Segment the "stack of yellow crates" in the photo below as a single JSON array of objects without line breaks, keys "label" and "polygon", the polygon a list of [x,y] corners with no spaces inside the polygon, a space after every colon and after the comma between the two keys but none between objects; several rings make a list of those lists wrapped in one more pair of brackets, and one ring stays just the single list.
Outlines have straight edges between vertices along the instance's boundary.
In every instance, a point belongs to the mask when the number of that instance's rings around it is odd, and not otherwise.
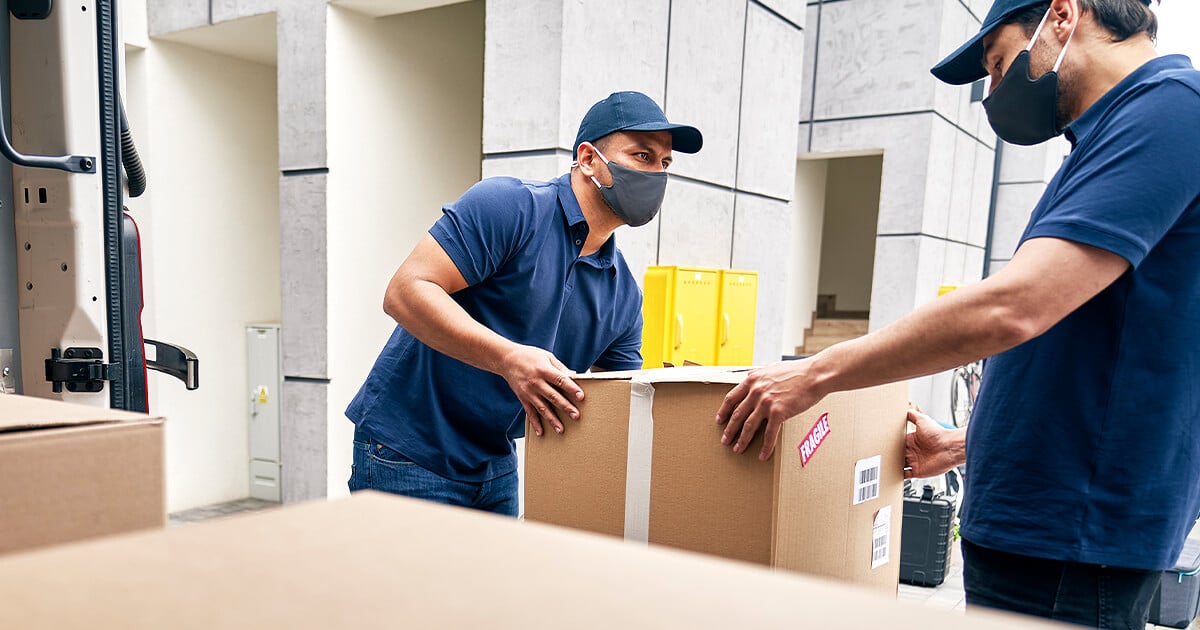
[{"label": "stack of yellow crates", "polygon": [[752,365],[753,359],[758,274],[754,271],[717,269],[679,266],[652,266],[647,269],[644,284],[644,323],[642,352],[645,368],[661,367],[665,363],[680,365],[687,361],[703,365]]}]

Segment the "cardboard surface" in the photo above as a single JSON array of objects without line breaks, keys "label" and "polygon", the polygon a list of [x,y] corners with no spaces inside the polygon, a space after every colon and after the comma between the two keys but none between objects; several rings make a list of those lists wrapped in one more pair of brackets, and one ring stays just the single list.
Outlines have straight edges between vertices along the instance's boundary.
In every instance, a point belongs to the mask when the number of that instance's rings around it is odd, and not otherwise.
[{"label": "cardboard surface", "polygon": [[[841,579],[895,593],[898,585],[903,504],[904,438],[908,399],[906,382],[830,395],[810,410],[785,423],[775,457],[778,478],[777,523],[774,558],[776,566]],[[854,505],[856,488],[855,463],[876,456],[880,457],[877,497]],[[813,425],[826,413],[830,432],[806,464],[801,464],[800,444]],[[890,523],[887,534],[888,562],[872,569],[876,518],[887,507]]]},{"label": "cardboard surface", "polygon": [[0,554],[94,537],[164,526],[166,518],[162,419],[139,414],[14,395],[0,395]]},{"label": "cardboard surface", "polygon": [[[583,375],[577,381],[586,392],[578,431],[527,440],[525,469],[526,519],[622,536],[614,511],[622,504],[612,494],[637,475],[649,476],[648,518],[638,514],[637,483],[625,485],[625,538],[845,580],[894,596],[898,584],[903,481],[903,445],[908,392],[904,383],[831,395],[810,410],[785,423],[774,458],[765,463],[756,459],[762,438],[761,432],[740,456],[719,443],[722,429],[712,421],[726,393],[745,377],[745,368],[692,367],[649,370],[621,375]],[[640,427],[652,426],[652,446],[644,457],[630,448]],[[630,525],[647,519],[648,537]],[[652,390],[650,404],[642,402],[641,386]],[[860,487],[856,475],[871,476],[873,483]],[[856,503],[857,492],[869,492],[864,501]],[[603,494],[593,487],[607,479]]]},{"label": "cardboard surface", "polygon": [[603,537],[396,497],[363,492],[346,499],[297,505],[216,521],[0,557],[0,591],[6,595],[0,610],[0,628],[101,628],[148,629],[405,627],[410,628],[720,628],[888,628],[898,630],[1002,630],[1017,621],[1023,627],[1041,627],[1034,622],[982,612],[967,615],[927,609],[812,579],[709,557],[631,545]]},{"label": "cardboard surface", "polygon": [[762,443],[762,434],[755,437],[746,453],[739,455],[719,443],[723,428],[714,423],[715,413],[731,386],[727,384],[675,382],[660,382],[655,385],[654,416],[654,443],[650,519],[650,541],[677,548],[713,554],[728,558],[771,565],[773,480],[774,468],[772,461],[760,462],[756,454]]},{"label": "cardboard surface", "polygon": [[[557,515],[556,524],[619,537],[623,535],[625,523],[626,469],[629,424],[600,420],[604,418],[628,417],[630,408],[629,381],[618,378],[592,380],[587,389],[590,394],[579,405],[581,421],[564,419],[564,433],[560,435],[548,429],[540,439],[528,429],[526,443],[526,461],[538,461],[540,483],[525,488],[526,505],[545,506],[545,511]],[[585,512],[572,511],[571,505],[576,501],[586,501],[591,508]]]}]

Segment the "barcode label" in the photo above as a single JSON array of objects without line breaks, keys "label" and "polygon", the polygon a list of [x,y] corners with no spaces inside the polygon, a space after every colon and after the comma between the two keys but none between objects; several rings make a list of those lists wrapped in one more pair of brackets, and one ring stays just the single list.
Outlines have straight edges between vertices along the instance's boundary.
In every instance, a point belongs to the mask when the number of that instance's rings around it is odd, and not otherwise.
[{"label": "barcode label", "polygon": [[890,559],[890,534],[891,506],[884,506],[877,514],[874,521],[872,541],[872,561],[871,568],[874,569],[888,563]]},{"label": "barcode label", "polygon": [[852,499],[854,505],[859,504],[877,498],[880,492],[880,478],[881,456],[873,456],[856,462],[854,472],[854,495]]}]

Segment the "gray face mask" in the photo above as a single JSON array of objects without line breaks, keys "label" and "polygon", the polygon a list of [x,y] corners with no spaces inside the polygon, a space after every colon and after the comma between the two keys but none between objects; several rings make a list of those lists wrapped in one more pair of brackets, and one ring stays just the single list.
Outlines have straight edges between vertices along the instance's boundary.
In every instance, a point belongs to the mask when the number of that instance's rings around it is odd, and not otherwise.
[{"label": "gray face mask", "polygon": [[666,172],[648,172],[631,169],[612,162],[593,146],[597,153],[609,168],[613,181],[611,186],[602,186],[594,176],[590,177],[598,188],[604,200],[616,216],[632,227],[644,226],[655,217],[663,202],[668,177]]}]

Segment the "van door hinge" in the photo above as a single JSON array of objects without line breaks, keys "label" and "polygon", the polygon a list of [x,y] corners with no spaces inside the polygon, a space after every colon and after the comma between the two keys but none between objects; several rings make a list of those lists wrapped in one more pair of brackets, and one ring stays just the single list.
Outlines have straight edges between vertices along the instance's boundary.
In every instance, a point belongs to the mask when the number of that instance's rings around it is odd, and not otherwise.
[{"label": "van door hinge", "polygon": [[45,360],[46,380],[52,383],[54,393],[61,393],[64,383],[69,392],[101,392],[105,381],[111,381],[115,365],[103,362],[103,354],[99,348],[83,347],[84,348],[73,347],[61,352],[58,348],[51,348],[51,358]]}]

